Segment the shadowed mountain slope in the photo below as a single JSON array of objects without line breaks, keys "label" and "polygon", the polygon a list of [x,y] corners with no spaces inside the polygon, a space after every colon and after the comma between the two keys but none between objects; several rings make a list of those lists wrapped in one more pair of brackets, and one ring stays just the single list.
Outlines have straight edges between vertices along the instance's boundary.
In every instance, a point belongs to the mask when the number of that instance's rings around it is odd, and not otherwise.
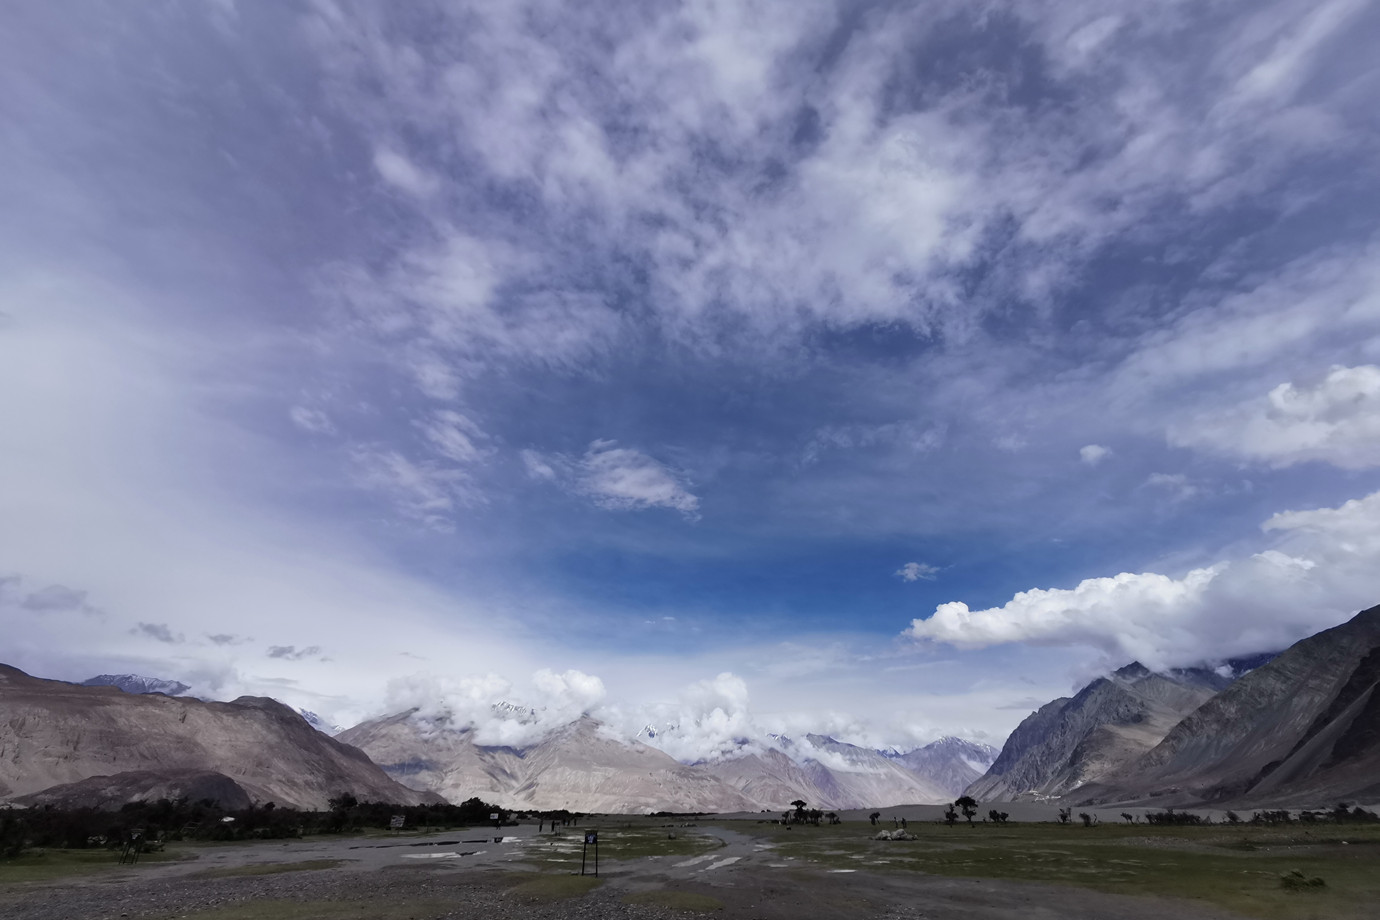
[{"label": "shadowed mountain slope", "polygon": [[1373,797],[1380,794],[1380,606],[1361,612],[1348,622],[1305,639],[1231,685],[1177,724],[1154,749],[1086,793],[1101,801],[1155,801],[1167,804],[1234,801],[1266,804],[1284,802]]},{"label": "shadowed mountain slope", "polygon": [[911,772],[925,779],[954,799],[962,795],[967,788],[986,773],[1001,752],[989,745],[946,736],[926,746],[905,753],[888,756]]},{"label": "shadowed mountain slope", "polygon": [[331,796],[348,791],[363,800],[418,804],[436,799],[396,783],[360,751],[316,731],[287,706],[266,698],[246,697],[227,703],[153,693],[132,694],[113,687],[80,685],[36,678],[14,668],[0,664],[0,800],[12,799],[56,786],[123,774],[143,774],[106,784],[106,788],[136,790],[157,788],[156,774],[183,783],[190,774],[220,774],[234,781],[252,801],[323,810]]},{"label": "shadowed mountain slope", "polygon": [[1155,746],[1185,716],[1213,696],[1229,681],[1208,670],[1194,669],[1158,674],[1135,662],[1106,677],[1096,679],[1071,698],[1062,698],[1047,704],[1023,721],[1013,732],[988,772],[969,786],[966,793],[981,801],[1010,801],[1020,797],[1043,799],[1057,797],[1122,769]]}]

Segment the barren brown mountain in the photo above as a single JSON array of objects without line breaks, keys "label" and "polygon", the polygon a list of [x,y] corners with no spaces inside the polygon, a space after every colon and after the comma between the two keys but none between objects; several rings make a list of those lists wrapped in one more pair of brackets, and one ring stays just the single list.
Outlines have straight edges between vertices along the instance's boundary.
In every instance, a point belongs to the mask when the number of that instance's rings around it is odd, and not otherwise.
[{"label": "barren brown mountain", "polygon": [[268,698],[242,697],[232,702],[212,702],[160,694],[130,694],[113,687],[84,686],[36,678],[14,668],[0,664],[0,801],[28,797],[28,801],[118,805],[127,800],[203,794],[231,805],[249,801],[323,810],[330,797],[347,791],[362,800],[414,804],[440,800],[436,796],[407,788],[391,779],[361,751],[318,732],[286,706]]}]

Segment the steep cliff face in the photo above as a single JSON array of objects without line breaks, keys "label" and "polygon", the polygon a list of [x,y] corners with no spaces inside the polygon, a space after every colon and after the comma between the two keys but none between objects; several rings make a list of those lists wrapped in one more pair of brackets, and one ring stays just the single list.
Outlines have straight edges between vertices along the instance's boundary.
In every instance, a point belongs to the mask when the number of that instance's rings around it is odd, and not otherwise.
[{"label": "steep cliff face", "polygon": [[1166,804],[1206,801],[1286,801],[1309,795],[1353,797],[1380,789],[1380,748],[1376,748],[1380,733],[1380,606],[1362,612],[1346,623],[1300,641],[1268,663],[1247,674],[1177,724],[1158,745],[1094,790],[1099,799],[1160,801]]},{"label": "steep cliff face", "polygon": [[305,808],[326,808],[329,797],[347,791],[364,800],[415,804],[435,799],[394,782],[361,751],[316,732],[288,707],[267,698],[244,697],[227,704],[161,694],[130,694],[113,687],[83,686],[37,678],[0,664],[0,799],[9,799],[94,777],[136,773],[146,775],[107,785],[108,789],[157,787],[157,774],[171,778],[213,773],[230,778],[251,800]]},{"label": "steep cliff face", "polygon": [[1151,749],[1185,716],[1213,696],[1228,681],[1207,670],[1188,670],[1157,674],[1134,662],[1109,676],[1093,681],[1073,697],[1055,700],[1031,715],[1012,733],[992,767],[966,791],[980,801],[1011,801],[1018,797],[1057,798],[1118,771]]}]

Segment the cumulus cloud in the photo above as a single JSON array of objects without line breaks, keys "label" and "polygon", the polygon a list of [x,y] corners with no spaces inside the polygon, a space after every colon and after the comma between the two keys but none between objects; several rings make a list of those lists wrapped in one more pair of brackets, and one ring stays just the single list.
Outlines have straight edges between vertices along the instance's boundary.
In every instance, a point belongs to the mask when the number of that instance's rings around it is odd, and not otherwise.
[{"label": "cumulus cloud", "polygon": [[1222,413],[1203,416],[1170,429],[1169,441],[1176,446],[1200,448],[1237,458],[1262,462],[1275,467],[1286,467],[1309,461],[1323,462],[1345,469],[1366,469],[1380,466],[1380,366],[1366,365],[1354,367],[1335,366],[1314,386],[1300,386],[1287,382],[1276,386],[1265,398],[1246,402]]},{"label": "cumulus cloud", "polygon": [[914,582],[918,580],[934,580],[941,568],[926,563],[914,562],[909,562],[893,573],[907,582]]},{"label": "cumulus cloud", "polygon": [[977,611],[958,601],[940,604],[931,617],[914,620],[905,635],[971,649],[1016,642],[1045,645],[1086,646],[1103,651],[1109,665],[1136,659],[1152,667],[1184,665],[1238,654],[1280,649],[1377,601],[1372,573],[1380,562],[1380,496],[1380,491],[1337,508],[1277,513],[1261,526],[1274,540],[1272,546],[1248,557],[1228,560],[1175,577],[1151,572],[1087,579],[1070,589],[1034,589],[1019,593],[1002,606]]},{"label": "cumulus cloud", "polygon": [[754,723],[750,710],[748,687],[742,678],[730,672],[723,672],[713,678],[699,681],[684,688],[674,703],[633,709],[626,716],[628,734],[649,723],[657,728],[656,737],[644,740],[682,762],[710,761],[763,749],[767,733]]},{"label": "cumulus cloud", "polygon": [[1079,452],[1081,461],[1090,466],[1096,466],[1105,460],[1111,454],[1111,450],[1104,446],[1096,444],[1089,444],[1082,447]]},{"label": "cumulus cloud", "polygon": [[574,669],[558,672],[543,668],[532,675],[530,693],[518,693],[510,681],[494,673],[456,677],[437,677],[419,674],[390,681],[385,695],[390,711],[415,709],[417,717],[436,730],[473,729],[475,742],[482,745],[522,747],[537,743],[551,732],[592,711],[596,711],[607,695],[602,679]]}]

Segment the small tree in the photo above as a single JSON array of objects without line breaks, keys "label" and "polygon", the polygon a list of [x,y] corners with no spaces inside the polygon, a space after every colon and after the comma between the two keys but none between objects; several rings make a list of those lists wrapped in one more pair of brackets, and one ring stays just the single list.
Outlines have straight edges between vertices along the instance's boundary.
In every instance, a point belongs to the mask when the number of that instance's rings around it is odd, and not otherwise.
[{"label": "small tree", "polygon": [[790,804],[795,808],[794,819],[797,823],[803,823],[805,819],[805,808],[808,803],[803,800],[797,799]]},{"label": "small tree", "polygon": [[973,823],[973,819],[977,813],[978,807],[977,801],[970,796],[963,795],[952,804],[961,810],[969,825],[971,827]]},{"label": "small tree", "polygon": [[875,826],[881,816],[879,812],[874,812],[869,815],[869,819],[872,825]]},{"label": "small tree", "polygon": [[1070,820],[1072,812],[1071,811],[1071,807],[1067,808],[1060,808],[1058,814],[1058,819],[1060,824],[1068,824]]},{"label": "small tree", "polygon": [[944,814],[944,818],[946,825],[952,827],[956,822],[958,816],[955,810],[954,805],[950,804],[947,808]]}]

